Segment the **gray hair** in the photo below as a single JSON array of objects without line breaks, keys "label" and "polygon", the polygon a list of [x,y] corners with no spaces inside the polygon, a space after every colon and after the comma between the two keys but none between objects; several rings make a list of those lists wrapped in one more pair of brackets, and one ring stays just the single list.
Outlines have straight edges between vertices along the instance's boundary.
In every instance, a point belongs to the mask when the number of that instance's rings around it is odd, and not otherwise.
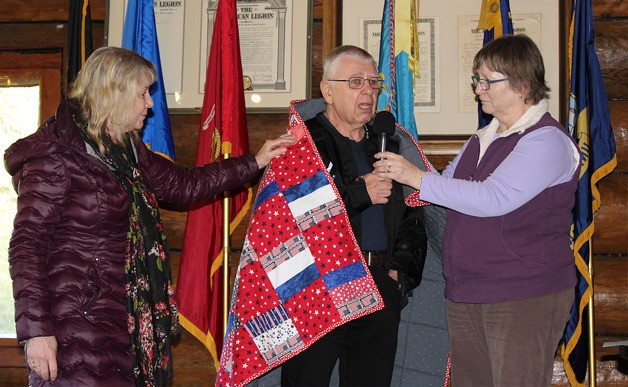
[{"label": "gray hair", "polygon": [[378,66],[372,55],[363,49],[359,47],[351,45],[344,45],[335,48],[327,54],[323,60],[323,74],[322,79],[325,80],[333,78],[335,73],[337,60],[342,57],[351,57],[370,62],[376,70]]}]

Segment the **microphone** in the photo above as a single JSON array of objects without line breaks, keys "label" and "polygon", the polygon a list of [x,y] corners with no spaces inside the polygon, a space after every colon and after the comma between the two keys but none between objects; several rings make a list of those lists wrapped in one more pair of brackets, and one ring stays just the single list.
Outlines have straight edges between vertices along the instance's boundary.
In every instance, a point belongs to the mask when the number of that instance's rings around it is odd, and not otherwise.
[{"label": "microphone", "polygon": [[373,132],[378,135],[378,141],[379,151],[382,152],[386,150],[386,146],[387,140],[389,136],[395,134],[395,118],[393,114],[389,111],[379,111],[374,117],[373,124]]}]

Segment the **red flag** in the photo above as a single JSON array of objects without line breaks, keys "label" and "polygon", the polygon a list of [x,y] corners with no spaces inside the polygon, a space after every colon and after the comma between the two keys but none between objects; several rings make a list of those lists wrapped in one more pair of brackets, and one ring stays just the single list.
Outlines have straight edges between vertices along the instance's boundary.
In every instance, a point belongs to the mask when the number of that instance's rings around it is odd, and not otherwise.
[{"label": "red flag", "polygon": [[[222,250],[223,208],[222,197],[217,197],[212,200],[200,203],[190,208],[187,220],[177,284],[177,299],[180,311],[181,325],[205,345],[213,357],[217,370],[224,335],[223,316],[223,264]],[[248,142],[242,72],[237,21],[236,0],[220,0],[215,14],[212,41],[208,64],[196,163],[197,167],[218,160],[228,154],[233,157],[248,153]],[[230,193],[230,234],[250,208],[251,187],[243,187]]]}]

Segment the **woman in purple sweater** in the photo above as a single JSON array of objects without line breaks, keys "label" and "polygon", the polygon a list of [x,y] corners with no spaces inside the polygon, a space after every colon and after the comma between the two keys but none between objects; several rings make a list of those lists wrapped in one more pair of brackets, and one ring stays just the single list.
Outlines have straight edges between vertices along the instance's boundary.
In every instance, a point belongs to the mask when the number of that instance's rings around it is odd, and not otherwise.
[{"label": "woman in purple sweater", "polygon": [[266,141],[257,155],[245,155],[195,168],[183,169],[147,149],[138,135],[148,111],[154,105],[148,90],[156,78],[155,66],[134,52],[123,48],[106,47],[95,51],[86,62],[74,85],[70,99],[61,103],[55,116],[46,121],[34,134],[16,142],[5,152],[5,163],[18,195],[18,207],[9,248],[9,260],[15,300],[17,337],[25,346],[30,385],[87,386],[159,386],[167,383],[172,371],[170,339],[179,327],[169,264],[166,237],[156,201],[185,204],[203,200],[225,190],[231,190],[252,179],[294,139],[287,137]]},{"label": "woman in purple sweater", "polygon": [[495,117],[488,125],[478,130],[464,145],[460,153],[441,174],[420,170],[400,156],[387,152],[375,156],[383,158],[375,164],[380,176],[392,178],[417,190],[405,202],[411,206],[418,198],[448,208],[443,247],[443,271],[446,281],[447,310],[451,357],[452,383],[458,386],[550,386],[554,356],[573,302],[576,272],[569,234],[580,156],[577,148],[563,126],[548,114],[548,91],[541,54],[531,39],[523,35],[501,37],[483,47],[475,57],[472,81],[484,112]]}]

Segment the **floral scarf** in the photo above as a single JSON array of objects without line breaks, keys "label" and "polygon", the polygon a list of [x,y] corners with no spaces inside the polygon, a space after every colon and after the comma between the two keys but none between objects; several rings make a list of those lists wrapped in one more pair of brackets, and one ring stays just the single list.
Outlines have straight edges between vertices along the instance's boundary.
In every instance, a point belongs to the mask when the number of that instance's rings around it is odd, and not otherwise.
[{"label": "floral scarf", "polygon": [[130,143],[125,147],[115,143],[107,135],[105,140],[108,151],[101,155],[97,145],[83,132],[84,139],[99,155],[104,162],[116,175],[129,197],[129,229],[127,235],[128,241],[125,264],[126,296],[126,306],[128,317],[128,331],[130,335],[136,386],[161,386],[167,384],[172,374],[172,368],[170,336],[178,332],[178,310],[175,302],[166,237],[159,213],[156,197],[146,185],[139,170],[132,147]]}]

